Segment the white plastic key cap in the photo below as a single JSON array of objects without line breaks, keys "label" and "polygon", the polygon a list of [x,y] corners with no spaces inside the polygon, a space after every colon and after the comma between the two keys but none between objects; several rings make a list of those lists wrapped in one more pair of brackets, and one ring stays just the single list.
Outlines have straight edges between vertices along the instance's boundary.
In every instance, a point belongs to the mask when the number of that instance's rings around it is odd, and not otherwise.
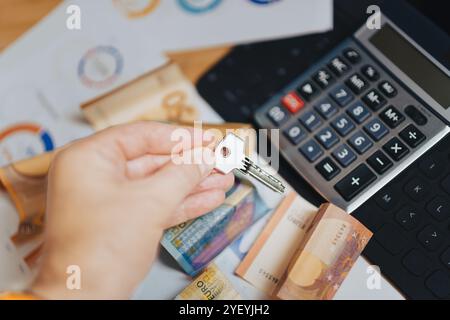
[{"label": "white plastic key cap", "polygon": [[215,150],[216,169],[222,173],[227,174],[234,169],[244,169],[245,151],[245,145],[244,141],[234,134],[230,133],[219,143]]}]

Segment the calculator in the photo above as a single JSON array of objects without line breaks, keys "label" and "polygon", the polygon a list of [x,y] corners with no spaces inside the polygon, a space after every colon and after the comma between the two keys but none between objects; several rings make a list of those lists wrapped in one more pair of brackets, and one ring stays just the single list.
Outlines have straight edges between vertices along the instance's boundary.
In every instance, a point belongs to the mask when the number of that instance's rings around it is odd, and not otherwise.
[{"label": "calculator", "polygon": [[369,30],[364,24],[352,37],[342,42],[259,108],[255,114],[256,123],[263,128],[280,129],[278,148],[281,154],[310,185],[327,200],[350,212],[356,209],[440,140],[449,132],[449,127],[442,121],[440,116],[448,116],[450,103],[450,83],[448,71],[383,14],[380,29]]}]

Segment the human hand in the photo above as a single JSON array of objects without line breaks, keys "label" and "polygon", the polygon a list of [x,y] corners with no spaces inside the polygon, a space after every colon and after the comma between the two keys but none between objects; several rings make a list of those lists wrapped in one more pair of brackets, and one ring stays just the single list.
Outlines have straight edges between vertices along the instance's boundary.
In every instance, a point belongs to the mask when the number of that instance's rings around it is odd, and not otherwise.
[{"label": "human hand", "polygon": [[[234,178],[232,174],[224,175],[212,172],[214,164],[203,161],[199,164],[175,164],[171,159],[171,154],[200,154],[207,157],[213,157],[212,149],[204,147],[211,143],[202,133],[185,146],[181,146],[179,141],[171,141],[171,135],[178,127],[152,122],[142,122],[111,128],[71,144],[59,152],[53,161],[49,172],[45,242],[42,267],[31,290],[40,297],[61,299],[74,298],[103,298],[108,299],[129,298],[135,288],[148,272],[158,250],[159,242],[164,229],[208,212],[220,205],[225,200],[225,193],[233,184]],[[78,265],[81,271],[81,290],[70,290],[66,288],[66,268],[71,265]],[[194,130],[186,129],[194,138]]]}]

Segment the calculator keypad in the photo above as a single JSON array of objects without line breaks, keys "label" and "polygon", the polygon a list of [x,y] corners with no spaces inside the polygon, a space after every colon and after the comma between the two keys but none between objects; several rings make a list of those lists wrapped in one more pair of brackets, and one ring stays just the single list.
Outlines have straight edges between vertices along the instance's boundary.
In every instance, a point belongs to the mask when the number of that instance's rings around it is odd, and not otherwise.
[{"label": "calculator keypad", "polygon": [[[444,130],[445,125],[438,119],[431,118],[429,114],[424,113],[420,103],[357,45],[351,41],[347,41],[302,75],[284,90],[282,96],[275,96],[257,114],[256,119],[264,127],[271,127],[263,118],[267,118],[274,127],[282,130],[281,151],[294,167],[329,200],[336,202],[339,196],[346,201],[337,201],[345,206],[376,181],[387,175],[424,144],[434,135]],[[430,122],[436,123],[432,129]]]}]

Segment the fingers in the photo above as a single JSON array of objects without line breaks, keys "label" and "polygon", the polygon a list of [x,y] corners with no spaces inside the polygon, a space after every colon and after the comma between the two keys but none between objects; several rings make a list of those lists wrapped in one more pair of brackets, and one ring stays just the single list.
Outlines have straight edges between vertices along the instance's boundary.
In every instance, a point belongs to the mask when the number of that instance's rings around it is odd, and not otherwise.
[{"label": "fingers", "polygon": [[134,159],[147,154],[165,154],[178,153],[184,150],[207,145],[211,143],[212,137],[204,134],[202,130],[186,127],[182,127],[150,121],[142,121],[130,124],[117,126],[109,128],[98,133],[94,137],[94,139],[100,147],[103,145],[111,146],[111,144],[117,147],[127,160]]},{"label": "fingers", "polygon": [[181,223],[198,217],[213,210],[219,206],[224,202],[225,198],[225,194],[224,190],[212,189],[198,193],[188,196],[178,208],[168,222],[170,224],[166,227],[170,227]]},{"label": "fingers", "polygon": [[233,186],[234,182],[234,174],[230,173],[226,175],[224,175],[220,173],[212,173],[206,178],[194,189],[192,193],[196,193],[201,192],[212,189],[220,189],[225,191],[226,192],[227,191]]},{"label": "fingers", "polygon": [[145,155],[138,158],[131,160],[127,162],[126,173],[130,179],[134,179],[143,178],[151,174],[167,163],[171,159],[171,155]]}]

